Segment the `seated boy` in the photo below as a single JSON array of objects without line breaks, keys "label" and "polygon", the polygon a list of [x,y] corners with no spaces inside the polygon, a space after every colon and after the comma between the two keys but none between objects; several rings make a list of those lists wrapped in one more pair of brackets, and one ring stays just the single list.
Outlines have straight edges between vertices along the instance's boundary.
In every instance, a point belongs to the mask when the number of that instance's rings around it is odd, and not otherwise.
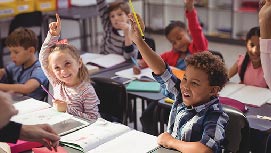
[{"label": "seated boy", "polygon": [[128,15],[130,11],[129,5],[125,2],[116,1],[108,5],[106,0],[97,0],[97,4],[99,13],[101,18],[101,22],[103,27],[104,32],[102,42],[100,48],[100,53],[103,54],[108,54],[112,53],[122,55],[126,59],[130,59],[131,55],[135,58],[136,58],[138,51],[136,47],[132,42],[127,33],[129,27],[129,23]]},{"label": "seated boy", "polygon": [[43,100],[46,94],[41,87],[41,85],[47,87],[49,82],[47,78],[44,74],[41,68],[40,63],[37,58],[35,54],[38,42],[37,36],[35,34],[32,30],[24,28],[18,28],[11,33],[7,38],[5,43],[8,48],[10,52],[10,57],[13,62],[6,66],[5,69],[0,69],[0,90],[5,91],[10,91],[28,96],[34,98],[38,100]]},{"label": "seated boy", "polygon": [[[219,102],[218,93],[224,86],[228,79],[226,68],[222,60],[206,51],[194,54],[185,58],[187,68],[183,80],[176,78],[172,73],[170,68],[162,59],[159,55],[152,51],[152,50],[144,41],[141,37],[136,23],[132,15],[130,16],[132,24],[129,33],[131,38],[138,48],[143,58],[151,69],[153,70],[153,74],[156,80],[160,83],[162,87],[169,91],[169,93],[175,96],[175,101],[171,109],[167,131],[158,136],[158,144],[159,144],[167,148],[172,148],[184,153],[202,153],[221,152],[222,150],[223,142],[225,138],[225,128],[227,124],[228,118],[227,114],[222,111],[221,105]],[[142,20],[139,18],[142,24],[143,24]]]}]

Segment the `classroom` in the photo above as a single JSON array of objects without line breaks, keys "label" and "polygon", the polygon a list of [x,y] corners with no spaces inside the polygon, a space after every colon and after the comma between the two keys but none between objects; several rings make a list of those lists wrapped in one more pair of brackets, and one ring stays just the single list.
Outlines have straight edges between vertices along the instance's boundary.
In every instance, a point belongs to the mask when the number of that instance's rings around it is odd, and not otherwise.
[{"label": "classroom", "polygon": [[141,153],[172,153],[176,152],[191,153],[231,152],[236,153],[271,153],[271,66],[271,0],[98,0],[0,0],[0,101],[1,105],[0,114],[0,153],[29,153],[52,152],[77,153],[81,152],[94,153],[124,153],[128,152]]}]

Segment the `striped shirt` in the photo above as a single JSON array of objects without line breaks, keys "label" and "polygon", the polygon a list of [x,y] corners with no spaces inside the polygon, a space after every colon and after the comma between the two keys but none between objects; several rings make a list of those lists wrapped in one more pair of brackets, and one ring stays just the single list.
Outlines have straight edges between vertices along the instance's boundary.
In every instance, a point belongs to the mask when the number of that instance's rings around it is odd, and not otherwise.
[{"label": "striped shirt", "polygon": [[124,36],[119,35],[116,29],[113,28],[109,17],[108,10],[108,5],[106,1],[107,0],[97,0],[97,4],[100,17],[104,32],[102,41],[99,52],[102,54],[108,54],[112,53],[122,55],[126,59],[130,59],[131,55],[132,56],[136,58],[138,53],[138,51],[135,45],[133,44],[129,46],[125,46],[124,41],[125,43],[125,39]]},{"label": "striped shirt", "polygon": [[93,87],[89,81],[82,82],[82,83],[76,86],[70,87],[66,86],[65,83],[64,83],[59,80],[52,74],[50,72],[48,69],[48,58],[50,51],[50,47],[54,45],[58,40],[60,36],[53,36],[48,32],[47,36],[43,44],[39,55],[39,59],[41,63],[42,68],[46,76],[48,77],[49,81],[53,87],[54,93],[54,97],[57,99],[67,102],[68,105],[67,110],[68,113],[89,120],[95,119],[99,118],[98,105],[100,102]]},{"label": "striped shirt", "polygon": [[225,128],[227,124],[228,118],[227,114],[222,111],[222,108],[217,97],[212,97],[210,101],[204,104],[194,107],[189,107],[185,106],[182,102],[180,87],[180,80],[175,77],[172,73],[168,65],[166,71],[160,76],[153,74],[156,80],[160,83],[162,88],[166,88],[170,94],[174,95],[176,100],[171,109],[170,115],[169,119],[167,132],[171,134],[175,138],[183,141],[190,142],[196,142],[198,141],[212,149],[216,153],[222,151],[222,146],[225,136]]}]

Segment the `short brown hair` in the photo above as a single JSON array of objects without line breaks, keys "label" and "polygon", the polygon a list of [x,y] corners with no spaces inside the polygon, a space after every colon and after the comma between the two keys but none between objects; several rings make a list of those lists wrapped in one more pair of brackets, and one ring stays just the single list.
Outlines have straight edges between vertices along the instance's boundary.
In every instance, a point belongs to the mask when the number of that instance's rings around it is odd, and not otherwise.
[{"label": "short brown hair", "polygon": [[126,13],[127,16],[130,12],[130,9],[128,4],[126,3],[128,2],[121,2],[115,1],[117,2],[113,2],[109,4],[108,10],[108,14],[113,11],[119,9],[120,9]]},{"label": "short brown hair", "polygon": [[[58,51],[65,52],[66,54],[70,54],[76,61],[82,60],[81,59],[78,49],[72,45],[68,44],[57,44],[51,47],[51,51],[50,53]],[[90,81],[89,76],[88,70],[84,63],[82,63],[82,65],[78,72],[78,77],[80,80],[81,81]],[[47,68],[51,70],[50,65],[47,66],[50,66]]]},{"label": "short brown hair", "polygon": [[186,57],[185,61],[187,66],[194,66],[194,67],[199,69],[202,70],[207,73],[210,85],[213,86],[219,86],[221,90],[229,80],[227,70],[224,63],[220,57],[214,55],[208,51],[204,51],[202,52],[196,53],[190,56]]},{"label": "short brown hair", "polygon": [[38,43],[38,39],[35,33],[35,32],[30,29],[24,28],[17,28],[7,37],[5,42],[6,46],[11,47],[16,47],[20,46],[26,49],[30,47],[34,47],[36,51]]}]

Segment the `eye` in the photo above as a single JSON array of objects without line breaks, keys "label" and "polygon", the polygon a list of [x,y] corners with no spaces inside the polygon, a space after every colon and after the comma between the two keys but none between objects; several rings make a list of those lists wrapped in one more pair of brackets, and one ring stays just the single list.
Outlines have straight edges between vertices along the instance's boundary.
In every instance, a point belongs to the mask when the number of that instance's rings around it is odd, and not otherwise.
[{"label": "eye", "polygon": [[57,71],[58,71],[61,69],[57,66],[53,68]]},{"label": "eye", "polygon": [[72,64],[70,62],[66,62],[65,65],[66,66],[70,66]]},{"label": "eye", "polygon": [[199,84],[198,83],[193,81],[192,83],[191,81],[192,86],[199,86]]}]

